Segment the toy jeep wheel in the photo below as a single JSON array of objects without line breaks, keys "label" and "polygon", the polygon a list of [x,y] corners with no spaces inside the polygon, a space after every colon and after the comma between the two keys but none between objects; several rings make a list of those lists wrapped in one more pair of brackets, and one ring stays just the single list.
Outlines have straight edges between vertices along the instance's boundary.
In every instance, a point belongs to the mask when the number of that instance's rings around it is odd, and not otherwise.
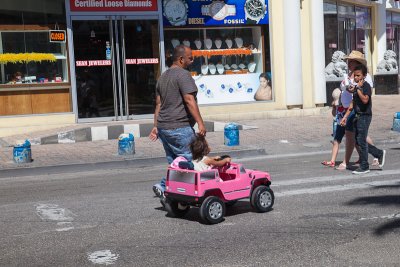
[{"label": "toy jeep wheel", "polygon": [[251,197],[251,201],[250,202],[253,208],[254,208],[259,212],[265,212],[270,211],[274,203],[274,196],[273,191],[268,187],[263,185],[259,185],[261,186],[256,187],[253,192]]},{"label": "toy jeep wheel", "polygon": [[182,217],[189,211],[190,207],[189,205],[184,205],[180,203],[177,201],[167,199],[165,202],[165,207],[167,211],[169,216],[180,218]]},{"label": "toy jeep wheel", "polygon": [[206,222],[211,223],[209,224],[214,224],[218,223],[222,221],[225,214],[225,203],[217,197],[213,196],[210,196],[205,199],[200,208],[200,217]]}]

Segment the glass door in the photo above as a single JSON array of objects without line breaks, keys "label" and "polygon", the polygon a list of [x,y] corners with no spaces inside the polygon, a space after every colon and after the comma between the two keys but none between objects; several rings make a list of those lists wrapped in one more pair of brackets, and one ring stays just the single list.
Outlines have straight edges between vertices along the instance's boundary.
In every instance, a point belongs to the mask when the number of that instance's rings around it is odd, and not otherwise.
[{"label": "glass door", "polygon": [[356,50],[356,37],[355,26],[356,22],[355,19],[349,18],[340,18],[338,19],[339,25],[338,33],[339,43],[338,51],[339,50],[343,51],[345,54],[349,54],[352,50]]},{"label": "glass door", "polygon": [[76,81],[78,112],[78,120],[124,120],[132,118],[136,115],[150,114],[154,113],[154,101],[155,83],[160,71],[159,40],[159,27],[157,18],[146,20],[142,18],[138,19],[133,17],[117,16],[104,16],[76,17],[72,16],[72,23]]}]

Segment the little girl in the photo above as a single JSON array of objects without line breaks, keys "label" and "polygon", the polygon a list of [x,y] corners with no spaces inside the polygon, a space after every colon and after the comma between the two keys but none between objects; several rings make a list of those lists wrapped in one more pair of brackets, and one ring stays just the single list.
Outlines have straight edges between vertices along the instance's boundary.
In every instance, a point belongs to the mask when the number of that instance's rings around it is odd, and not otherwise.
[{"label": "little girl", "polygon": [[195,138],[190,145],[191,153],[192,151],[193,160],[192,162],[194,166],[194,170],[199,171],[207,170],[213,167],[220,167],[226,164],[231,162],[231,157],[210,157],[206,156],[210,153],[210,148],[204,136],[197,134]]},{"label": "little girl", "polygon": [[323,165],[331,167],[335,167],[335,163],[339,149],[340,144],[345,134],[345,126],[341,125],[341,122],[347,110],[348,109],[342,106],[341,99],[340,99],[342,94],[341,89],[337,88],[333,91],[332,96],[333,100],[332,105],[332,114],[335,118],[336,122],[336,128],[334,131],[334,139],[332,143],[333,144],[332,148],[331,159],[330,161],[325,161],[321,162]]}]

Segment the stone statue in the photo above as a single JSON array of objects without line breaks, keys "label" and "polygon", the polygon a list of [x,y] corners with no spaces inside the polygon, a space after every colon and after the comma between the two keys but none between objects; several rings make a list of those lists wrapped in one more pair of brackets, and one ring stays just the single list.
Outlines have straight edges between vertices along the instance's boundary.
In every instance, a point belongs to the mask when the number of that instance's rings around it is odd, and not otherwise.
[{"label": "stone statue", "polygon": [[332,56],[332,59],[330,63],[326,66],[325,70],[325,74],[327,79],[334,79],[341,78],[347,75],[347,71],[348,69],[347,65],[344,59],[345,54],[341,51],[335,51]]},{"label": "stone statue", "polygon": [[391,50],[387,50],[384,54],[384,59],[378,64],[377,68],[377,72],[381,72],[381,73],[385,72],[386,73],[388,72],[393,73],[397,73],[398,71],[398,69],[396,57],[396,53],[395,52]]}]

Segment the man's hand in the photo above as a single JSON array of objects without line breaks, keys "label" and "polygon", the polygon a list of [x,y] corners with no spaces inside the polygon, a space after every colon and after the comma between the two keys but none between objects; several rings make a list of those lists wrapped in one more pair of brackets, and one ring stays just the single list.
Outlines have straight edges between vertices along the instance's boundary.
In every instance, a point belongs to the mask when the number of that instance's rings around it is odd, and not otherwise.
[{"label": "man's hand", "polygon": [[206,129],[204,125],[205,124],[199,124],[198,127],[198,134],[202,136],[205,136],[206,134]]},{"label": "man's hand", "polygon": [[158,132],[157,127],[153,127],[153,128],[149,135],[149,139],[154,142],[155,141],[158,139]]}]

